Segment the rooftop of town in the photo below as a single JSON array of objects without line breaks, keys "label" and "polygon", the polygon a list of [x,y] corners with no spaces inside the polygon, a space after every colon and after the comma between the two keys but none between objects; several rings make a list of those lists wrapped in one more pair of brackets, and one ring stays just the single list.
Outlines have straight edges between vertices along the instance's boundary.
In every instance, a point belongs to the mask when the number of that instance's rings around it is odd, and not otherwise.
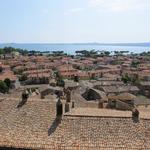
[{"label": "rooftop of town", "polygon": [[33,53],[19,50],[19,54],[11,53],[5,53],[0,55],[0,149],[14,148],[15,149],[27,149],[54,150],[67,149],[71,150],[82,149],[116,149],[120,150],[125,149],[131,150],[138,149],[150,149],[150,65],[149,53],[136,55],[130,54],[116,53],[112,56],[109,52],[96,53],[92,51],[77,51],[77,55],[73,56],[67,55],[59,51],[52,54]]}]

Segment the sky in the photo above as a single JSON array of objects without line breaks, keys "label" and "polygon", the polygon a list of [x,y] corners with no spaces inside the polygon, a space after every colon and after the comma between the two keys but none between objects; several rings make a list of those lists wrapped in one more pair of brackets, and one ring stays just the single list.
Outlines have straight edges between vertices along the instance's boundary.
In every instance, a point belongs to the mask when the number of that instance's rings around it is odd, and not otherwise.
[{"label": "sky", "polygon": [[0,43],[81,43],[90,42],[111,43],[144,42],[150,42],[150,0],[0,0]]}]

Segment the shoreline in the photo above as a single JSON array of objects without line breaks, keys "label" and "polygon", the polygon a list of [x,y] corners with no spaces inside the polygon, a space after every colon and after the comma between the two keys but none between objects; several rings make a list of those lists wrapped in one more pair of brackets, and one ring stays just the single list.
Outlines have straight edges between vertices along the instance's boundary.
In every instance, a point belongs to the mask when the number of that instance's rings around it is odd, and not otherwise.
[{"label": "shoreline", "polygon": [[59,44],[49,43],[46,44],[42,43],[36,43],[38,44],[30,43],[8,43],[4,44],[0,44],[0,48],[8,47],[12,47],[17,48],[24,49],[28,51],[35,50],[35,51],[46,52],[59,51],[63,51],[68,54],[75,54],[75,51],[81,50],[85,50],[90,51],[90,50],[101,51],[110,51],[108,52],[117,51],[129,51],[129,53],[136,53],[138,54],[144,52],[149,52],[150,50],[150,46],[143,46],[125,45],[107,45],[108,44],[102,45],[103,44],[86,43],[87,44],[81,43],[82,44],[78,43],[75,44],[71,43],[65,44],[57,43]]}]

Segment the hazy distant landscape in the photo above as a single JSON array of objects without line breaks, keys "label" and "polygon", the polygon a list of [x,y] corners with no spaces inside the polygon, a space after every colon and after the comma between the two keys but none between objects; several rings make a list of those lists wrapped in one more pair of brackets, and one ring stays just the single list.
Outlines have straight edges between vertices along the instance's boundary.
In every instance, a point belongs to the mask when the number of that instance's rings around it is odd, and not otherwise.
[{"label": "hazy distant landscape", "polygon": [[6,44],[6,46],[11,45],[15,45],[19,44],[17,45],[22,44],[46,44],[57,45],[55,44],[60,45],[100,45],[104,46],[102,45],[109,46],[139,46],[150,47],[150,42],[136,43],[102,43],[96,42],[92,42],[90,43],[0,43],[0,47],[5,46]]},{"label": "hazy distant landscape", "polygon": [[112,51],[116,51],[116,50],[120,51],[124,51],[124,50],[135,53],[140,53],[145,51],[146,52],[150,51],[150,43],[8,43],[4,44],[0,44],[0,48],[9,47],[19,48],[29,50],[34,50],[43,52],[44,51],[58,51],[62,50],[67,53],[70,54],[74,54],[76,50],[93,50],[91,49],[97,50]]}]

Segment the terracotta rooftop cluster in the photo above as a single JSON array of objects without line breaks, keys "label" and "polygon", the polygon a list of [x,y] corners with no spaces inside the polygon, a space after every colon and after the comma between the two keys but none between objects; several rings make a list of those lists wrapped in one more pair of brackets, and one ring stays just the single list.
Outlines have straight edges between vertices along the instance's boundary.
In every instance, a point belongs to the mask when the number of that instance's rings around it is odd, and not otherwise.
[{"label": "terracotta rooftop cluster", "polygon": [[6,79],[7,78],[8,78],[12,81],[16,81],[16,75],[14,75],[13,70],[12,72],[9,65],[5,65],[1,64],[1,66],[3,69],[2,73],[0,73],[0,80],[2,80],[2,81]]},{"label": "terracotta rooftop cluster", "polygon": [[62,119],[60,124],[56,122],[55,115],[55,102],[48,100],[43,100],[38,101],[34,100],[28,101],[26,105],[19,109],[15,108],[19,100],[6,99],[0,101],[0,140],[0,146],[3,147],[26,148],[29,149],[57,149],[55,150],[64,149],[68,149],[72,150],[81,149],[137,149],[150,149],[150,120],[146,118],[144,119],[141,118],[140,123],[137,124],[133,123],[130,112],[125,112],[113,111],[94,109],[82,109],[84,108],[77,109],[65,115]]},{"label": "terracotta rooftop cluster", "polygon": [[[95,149],[106,150],[110,149],[115,150],[121,150],[150,149],[150,98],[150,69],[149,62],[142,57],[118,56],[99,57],[95,58],[83,57],[75,57],[65,56],[61,57],[45,56],[19,56],[13,59],[10,58],[7,60],[2,59],[0,65],[4,69],[0,74],[0,80],[4,80],[6,77],[9,78],[19,86],[15,89],[11,89],[9,93],[1,96],[0,99],[0,147],[11,148],[50,150],[78,150],[88,150]],[[27,76],[28,79],[37,79],[41,80],[41,78],[52,79],[45,83],[28,84],[24,85],[19,85],[17,78],[23,75]],[[62,104],[62,110],[65,110],[66,106],[69,106],[69,112],[65,113],[64,111],[62,117],[56,117],[57,108],[56,107],[56,103],[59,99]],[[57,71],[62,78],[65,84],[64,88],[56,86],[58,84],[49,84],[52,82],[57,82],[56,75]],[[22,101],[22,92],[27,92],[29,97],[24,105],[18,108],[18,104]],[[135,123],[133,120],[133,112],[130,111],[136,108],[139,110],[139,120]],[[131,78],[136,78],[138,82],[132,83],[132,81],[125,83],[121,80],[124,76],[128,76]],[[75,76],[80,77],[78,82],[73,81]]]}]

